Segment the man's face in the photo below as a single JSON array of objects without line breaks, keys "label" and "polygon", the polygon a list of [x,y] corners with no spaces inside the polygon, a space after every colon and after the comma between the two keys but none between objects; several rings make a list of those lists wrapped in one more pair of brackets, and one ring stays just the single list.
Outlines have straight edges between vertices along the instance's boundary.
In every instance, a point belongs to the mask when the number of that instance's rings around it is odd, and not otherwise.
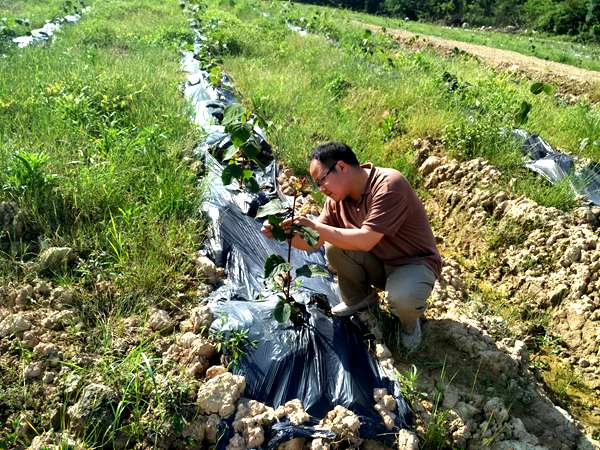
[{"label": "man's face", "polygon": [[322,193],[336,201],[343,200],[347,195],[344,191],[342,180],[342,175],[341,171],[343,163],[342,161],[325,165],[319,161],[314,159],[310,161],[309,170],[311,177]]}]

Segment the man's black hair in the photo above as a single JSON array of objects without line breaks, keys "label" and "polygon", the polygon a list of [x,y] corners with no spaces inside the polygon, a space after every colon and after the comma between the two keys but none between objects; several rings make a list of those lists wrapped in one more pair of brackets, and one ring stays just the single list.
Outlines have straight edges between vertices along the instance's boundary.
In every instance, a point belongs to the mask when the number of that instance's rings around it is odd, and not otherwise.
[{"label": "man's black hair", "polygon": [[338,161],[343,161],[352,166],[361,166],[355,154],[350,147],[345,144],[338,142],[328,142],[323,144],[318,145],[313,151],[310,160],[317,160],[325,166],[330,166]]}]

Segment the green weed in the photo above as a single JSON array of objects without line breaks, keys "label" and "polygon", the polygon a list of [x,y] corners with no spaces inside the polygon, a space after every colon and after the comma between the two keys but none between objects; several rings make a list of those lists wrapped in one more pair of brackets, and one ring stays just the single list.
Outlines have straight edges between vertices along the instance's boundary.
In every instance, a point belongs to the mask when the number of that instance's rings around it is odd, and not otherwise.
[{"label": "green weed", "polygon": [[249,331],[245,329],[233,330],[226,332],[211,333],[211,337],[215,342],[215,347],[217,351],[223,353],[230,361],[228,365],[228,369],[232,367],[232,366],[238,368],[240,361],[246,356],[248,347],[256,347],[257,342],[249,339]]},{"label": "green weed", "polygon": [[491,225],[491,231],[487,237],[487,247],[489,251],[494,251],[511,246],[518,246],[526,241],[529,233],[530,232],[519,223],[513,220],[507,220]]}]

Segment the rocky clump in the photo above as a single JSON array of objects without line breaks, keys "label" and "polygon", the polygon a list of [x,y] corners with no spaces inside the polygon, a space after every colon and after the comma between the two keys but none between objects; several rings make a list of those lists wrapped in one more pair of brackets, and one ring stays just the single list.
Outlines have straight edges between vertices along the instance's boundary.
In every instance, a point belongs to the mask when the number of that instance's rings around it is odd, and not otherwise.
[{"label": "rocky clump", "polygon": [[106,429],[112,423],[118,403],[118,397],[115,391],[109,387],[98,383],[95,383],[85,386],[78,401],[72,406],[68,408],[68,414],[70,421],[70,430],[76,433],[83,433],[87,430],[100,429]]},{"label": "rocky clump", "polygon": [[302,404],[299,399],[294,399],[287,402],[283,405],[279,407],[275,410],[275,415],[279,420],[283,417],[287,416],[290,421],[293,425],[300,425],[310,420],[310,415],[306,413]]},{"label": "rocky clump", "polygon": [[419,444],[418,437],[414,433],[404,429],[399,431],[397,439],[398,445],[398,450],[418,450]]},{"label": "rocky clump", "polygon": [[78,258],[75,253],[70,247],[50,247],[42,252],[38,257],[38,262],[37,266],[38,270],[43,271],[47,270],[55,272],[65,269]]},{"label": "rocky clump", "polygon": [[20,314],[16,314],[5,317],[0,324],[0,337],[5,337],[14,334],[22,336],[24,332],[29,331],[32,327],[32,323],[24,315]]},{"label": "rocky clump", "polygon": [[211,311],[208,305],[204,304],[196,307],[191,310],[189,319],[188,319],[181,324],[181,329],[184,331],[189,331],[197,334],[202,332],[208,330],[210,326],[214,320],[214,316]]},{"label": "rocky clump", "polygon": [[[328,412],[326,416],[320,421],[317,428],[332,431],[336,436],[337,440],[343,440],[355,445],[360,444],[361,440],[358,435],[358,431],[360,427],[360,423],[358,417],[351,411],[338,404],[333,410]],[[311,448],[319,448],[314,446],[322,445],[326,441],[319,439],[314,439]],[[314,441],[322,441],[316,443]]]},{"label": "rocky clump", "polygon": [[217,414],[223,418],[230,416],[236,409],[236,403],[245,389],[245,378],[239,375],[235,375],[229,372],[225,372],[210,379],[200,386],[197,397],[197,403],[200,410],[205,413],[210,414]]},{"label": "rocky clump", "polygon": [[33,438],[33,439],[27,450],[56,450],[68,448],[84,448],[85,444],[77,441],[74,437],[64,432],[62,433],[49,430]]},{"label": "rocky clump", "polygon": [[149,330],[157,332],[166,333],[170,332],[173,328],[175,324],[169,315],[169,313],[163,310],[157,309],[150,314],[148,321],[147,326]]},{"label": "rocky clump", "polygon": [[191,332],[186,332],[179,337],[178,341],[170,346],[164,356],[177,361],[185,367],[190,375],[199,378],[205,375],[206,371],[210,366],[210,361],[216,354],[216,350],[213,344],[206,339]]},{"label": "rocky clump", "polygon": [[252,448],[259,448],[263,445],[265,437],[263,426],[267,426],[273,423],[277,419],[274,409],[254,400],[242,399],[238,405],[233,425],[236,435],[232,438],[228,447],[229,450]]},{"label": "rocky clump", "polygon": [[214,262],[207,257],[201,255],[196,258],[196,265],[198,272],[199,278],[212,285],[218,284],[221,280],[225,278],[225,273],[224,269],[216,266]]},{"label": "rocky clump", "polygon": [[374,398],[375,404],[374,409],[379,413],[383,420],[384,424],[388,430],[392,430],[395,424],[396,414],[393,412],[396,410],[397,406],[395,398],[391,395],[388,394],[387,389],[383,388],[375,388],[374,391]]}]

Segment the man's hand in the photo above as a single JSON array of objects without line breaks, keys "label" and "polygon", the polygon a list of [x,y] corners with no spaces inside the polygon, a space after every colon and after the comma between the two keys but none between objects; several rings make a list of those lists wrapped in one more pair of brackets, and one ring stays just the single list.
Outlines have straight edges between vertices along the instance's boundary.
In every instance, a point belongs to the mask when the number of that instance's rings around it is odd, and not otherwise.
[{"label": "man's hand", "polygon": [[[262,225],[261,232],[264,236],[270,239],[273,239],[273,227],[268,220],[265,220]],[[287,237],[292,235],[292,223],[291,219],[286,219],[281,222],[281,225]]]},{"label": "man's hand", "polygon": [[[296,225],[308,227],[314,229],[316,228],[315,222],[308,218],[303,216],[299,216],[294,218],[294,224]],[[266,220],[262,224],[261,232],[264,236],[270,239],[273,239],[272,231],[274,227]],[[281,224],[287,236],[293,235],[294,237],[297,233],[292,231],[292,222],[291,218],[283,220]]]},{"label": "man's hand", "polygon": [[[324,241],[320,240],[318,245],[314,247],[305,242],[297,232],[292,232],[292,220],[290,218],[283,221],[281,224],[287,236],[292,236],[292,246],[298,249],[308,251],[314,251],[321,247]],[[317,227],[316,222],[303,216],[294,217],[293,225],[308,227],[314,229]],[[273,226],[266,220],[263,224],[261,230],[262,234],[269,239],[273,239]]]},{"label": "man's hand", "polygon": [[269,239],[273,239],[272,230],[273,227],[272,226],[268,221],[269,220],[265,220],[263,223],[261,230],[261,233],[266,237]]},{"label": "man's hand", "polygon": [[303,216],[299,216],[294,219],[294,222],[296,225],[303,226],[313,229],[316,229],[316,223],[312,220],[307,217]]}]

